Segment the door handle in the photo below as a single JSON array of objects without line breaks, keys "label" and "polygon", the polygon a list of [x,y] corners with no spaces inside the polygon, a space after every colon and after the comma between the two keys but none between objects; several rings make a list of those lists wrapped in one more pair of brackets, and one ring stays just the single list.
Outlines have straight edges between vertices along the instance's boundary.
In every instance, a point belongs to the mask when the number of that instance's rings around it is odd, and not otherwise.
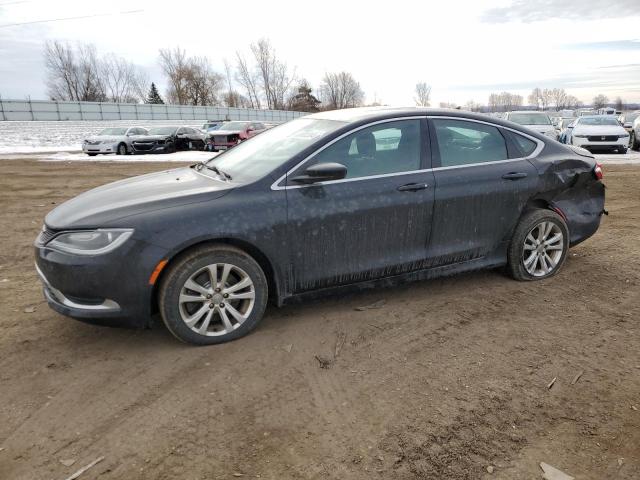
[{"label": "door handle", "polygon": [[512,172],[502,175],[503,180],[504,179],[511,180],[516,180],[521,179],[527,177],[527,173],[521,172]]},{"label": "door handle", "polygon": [[429,187],[428,186],[427,184],[411,183],[407,184],[397,187],[398,192],[399,191],[414,191],[423,190]]}]

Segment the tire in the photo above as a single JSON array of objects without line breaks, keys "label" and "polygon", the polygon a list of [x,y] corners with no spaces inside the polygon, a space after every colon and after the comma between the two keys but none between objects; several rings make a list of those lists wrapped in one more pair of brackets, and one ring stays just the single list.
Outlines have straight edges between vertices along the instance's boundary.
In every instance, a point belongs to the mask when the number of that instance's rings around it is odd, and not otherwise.
[{"label": "tire", "polygon": [[[569,248],[569,235],[568,228],[563,218],[552,210],[542,209],[537,209],[528,212],[523,215],[514,232],[508,252],[508,270],[513,278],[520,281],[540,280],[554,276],[560,269],[565,261]],[[554,238],[560,233],[562,237],[543,248],[539,242],[542,238],[542,244]],[[547,236],[540,235],[542,226],[550,231]],[[540,253],[546,253],[545,258],[541,257]],[[537,253],[538,257],[531,257]]]},{"label": "tire", "polygon": [[[240,249],[226,245],[212,245],[193,249],[175,260],[171,264],[163,277],[159,292],[159,308],[164,324],[175,337],[184,342],[196,345],[206,345],[217,344],[233,340],[245,335],[255,328],[264,315],[268,297],[268,285],[264,272],[255,260]],[[213,287],[212,272],[214,272],[221,288]],[[230,299],[230,295],[238,295],[240,299]],[[221,285],[227,271],[225,286]],[[185,300],[186,297],[194,299],[193,303]]]},{"label": "tire", "polygon": [[172,142],[168,142],[166,147],[164,153],[174,153],[176,152],[176,148],[174,143]]},{"label": "tire", "polygon": [[621,147],[617,149],[617,152],[620,154],[626,154],[628,150],[627,147]]},{"label": "tire", "polygon": [[124,143],[120,143],[117,148],[117,152],[116,150],[117,155],[127,155],[128,152],[127,149],[126,145]]},{"label": "tire", "polygon": [[637,140],[635,132],[631,132],[631,138],[630,142],[631,142],[630,148],[635,151],[636,151],[640,150],[640,142]]}]

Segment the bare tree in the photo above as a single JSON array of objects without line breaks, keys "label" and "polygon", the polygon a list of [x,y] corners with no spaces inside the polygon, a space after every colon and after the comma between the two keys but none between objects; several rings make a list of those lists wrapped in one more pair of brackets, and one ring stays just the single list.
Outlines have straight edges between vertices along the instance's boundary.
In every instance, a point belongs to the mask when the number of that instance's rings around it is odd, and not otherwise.
[{"label": "bare tree", "polygon": [[177,47],[173,49],[160,49],[159,53],[160,59],[160,65],[167,78],[169,84],[166,96],[169,103],[188,104],[187,81],[188,69],[188,63],[185,49],[184,50]]},{"label": "bare tree", "polygon": [[621,111],[624,110],[624,103],[621,97],[619,95],[615,100],[615,108],[617,111]]},{"label": "bare tree", "polygon": [[44,52],[47,75],[47,84],[49,96],[53,99],[62,100],[91,101],[106,101],[105,87],[101,75],[101,64],[94,46],[87,44],[78,44],[75,49],[68,44],[56,41],[46,43]]},{"label": "bare tree", "polygon": [[532,105],[536,107],[536,109],[540,108],[542,101],[543,94],[541,89],[537,87],[533,89],[531,93],[528,97],[528,101],[530,105]]},{"label": "bare tree", "polygon": [[134,64],[112,54],[107,54],[100,63],[100,75],[103,80],[105,93],[109,101],[116,102],[133,102],[144,101],[148,88],[148,79],[145,73],[136,67]]},{"label": "bare tree", "polygon": [[339,109],[356,107],[362,105],[364,98],[364,93],[359,84],[349,72],[340,72],[338,73],[325,73],[319,90],[321,98],[326,107],[330,109]]},{"label": "bare tree", "polygon": [[415,85],[415,95],[414,100],[417,106],[430,107],[431,86],[425,82],[421,82]]},{"label": "bare tree", "polygon": [[572,95],[568,95],[565,102],[565,107],[569,109],[573,109],[582,106],[582,102],[578,100],[579,99]]},{"label": "bare tree", "polygon": [[283,109],[285,105],[285,99],[295,78],[295,72],[290,74],[286,63],[279,60],[273,47],[270,43],[268,39],[262,38],[258,42],[250,44],[250,48],[256,63],[257,78],[261,90],[266,100],[267,108],[274,109]]},{"label": "bare tree", "polygon": [[193,57],[188,59],[185,74],[185,91],[188,103],[192,105],[213,105],[218,103],[219,93],[223,86],[223,77],[212,69],[208,60],[206,57]]},{"label": "bare tree", "polygon": [[555,107],[556,111],[558,111],[565,108],[567,104],[568,95],[564,89],[558,88],[553,88],[550,92],[550,98]]},{"label": "bare tree", "polygon": [[608,97],[602,94],[599,94],[593,98],[593,107],[596,109],[602,108],[606,106],[609,102],[609,101]]},{"label": "bare tree", "polygon": [[517,94],[513,94],[509,92],[503,91],[504,92],[490,94],[488,101],[490,111],[495,112],[509,111],[522,106],[523,102],[523,97]]},{"label": "bare tree", "polygon": [[245,58],[238,52],[236,52],[237,62],[236,80],[245,90],[250,108],[254,108],[261,109],[261,104],[258,92],[257,79],[255,73],[249,66]]},{"label": "bare tree", "polygon": [[455,109],[459,109],[459,106],[454,102],[439,102],[439,107],[442,108]]},{"label": "bare tree", "polygon": [[480,103],[473,101],[475,100],[470,100],[468,101],[467,101],[464,107],[464,109],[472,112],[479,112],[482,110],[482,106]]},{"label": "bare tree", "polygon": [[242,107],[246,106],[247,99],[238,93],[234,88],[232,78],[232,69],[228,61],[225,58],[224,63],[225,69],[226,91],[222,95],[222,102],[225,106],[230,107]]}]

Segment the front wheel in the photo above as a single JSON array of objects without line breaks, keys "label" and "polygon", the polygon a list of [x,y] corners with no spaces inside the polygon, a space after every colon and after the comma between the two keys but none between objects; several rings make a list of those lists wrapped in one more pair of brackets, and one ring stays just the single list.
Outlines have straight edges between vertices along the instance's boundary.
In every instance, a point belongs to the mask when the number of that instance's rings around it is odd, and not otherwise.
[{"label": "front wheel", "polygon": [[569,246],[569,234],[567,225],[561,216],[550,210],[539,209],[525,213],[516,228],[508,252],[508,267],[513,278],[522,281],[538,280],[553,276],[559,271],[566,258]]},{"label": "front wheel", "polygon": [[626,154],[628,150],[627,147],[621,147],[617,149],[617,152],[620,154]]},{"label": "front wheel", "polygon": [[247,334],[259,323],[265,311],[268,295],[267,281],[263,271],[257,262],[243,251],[234,247],[225,245],[216,245],[196,248],[172,264],[164,277],[160,288],[159,307],[164,323],[172,334],[184,342],[199,345],[217,344],[235,339]]},{"label": "front wheel", "polygon": [[127,148],[125,144],[124,143],[120,143],[117,148],[117,155],[127,155]]},{"label": "front wheel", "polygon": [[630,148],[635,151],[636,151],[640,150],[640,143],[637,138],[635,132],[631,132]]}]

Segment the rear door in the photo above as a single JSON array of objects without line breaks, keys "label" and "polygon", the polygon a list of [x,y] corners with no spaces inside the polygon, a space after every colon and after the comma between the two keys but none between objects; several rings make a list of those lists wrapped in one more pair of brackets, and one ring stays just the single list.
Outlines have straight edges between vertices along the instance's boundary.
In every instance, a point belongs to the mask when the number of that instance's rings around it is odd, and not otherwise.
[{"label": "rear door", "polygon": [[488,123],[463,119],[434,117],[430,120],[435,182],[435,198],[433,224],[428,256],[434,266],[463,262],[486,256],[507,246],[514,228],[528,199],[535,194],[538,183],[538,171],[525,157],[535,155],[542,147],[543,143]]},{"label": "rear door", "polygon": [[[288,237],[290,242],[290,288],[293,293],[337,285],[353,283],[397,274],[421,268],[426,256],[426,246],[430,229],[433,204],[433,174],[429,168],[425,138],[426,120],[417,118],[384,121],[362,127],[330,144],[287,176]],[[297,184],[290,179],[300,174],[311,164],[337,161],[347,167],[346,179],[306,185]]]}]

